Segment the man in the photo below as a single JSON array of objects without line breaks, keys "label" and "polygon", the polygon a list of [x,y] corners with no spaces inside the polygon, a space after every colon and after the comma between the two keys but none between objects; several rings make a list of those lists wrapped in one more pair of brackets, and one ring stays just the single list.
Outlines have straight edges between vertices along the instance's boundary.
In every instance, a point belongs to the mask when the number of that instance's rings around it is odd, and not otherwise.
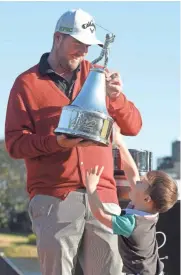
[{"label": "man", "polygon": [[[20,75],[16,80],[11,91],[8,103],[5,130],[5,137],[7,149],[11,157],[25,160],[27,171],[27,190],[30,196],[29,212],[31,217],[33,230],[37,237],[37,247],[42,275],[67,275],[74,274],[76,262],[79,257],[85,275],[119,275],[121,268],[121,261],[118,250],[117,236],[112,235],[110,231],[103,225],[96,221],[90,211],[85,186],[85,171],[97,163],[105,167],[98,189],[99,195],[106,209],[113,214],[120,214],[117,197],[115,182],[113,176],[113,164],[110,160],[112,156],[112,146],[106,147],[97,146],[89,141],[83,141],[79,138],[69,139],[65,135],[55,136],[54,131],[58,124],[62,107],[69,104],[79,93],[88,75],[91,64],[84,59],[88,51],[89,46],[94,44],[103,45],[95,36],[95,23],[92,17],[87,13],[79,9],[63,13],[56,26],[51,53],[43,54],[39,63]],[[141,128],[142,123],[140,113],[132,103],[126,99],[122,92],[121,82],[118,73],[107,73],[106,87],[107,97],[106,101],[109,113],[121,128],[124,135],[136,135]]]}]

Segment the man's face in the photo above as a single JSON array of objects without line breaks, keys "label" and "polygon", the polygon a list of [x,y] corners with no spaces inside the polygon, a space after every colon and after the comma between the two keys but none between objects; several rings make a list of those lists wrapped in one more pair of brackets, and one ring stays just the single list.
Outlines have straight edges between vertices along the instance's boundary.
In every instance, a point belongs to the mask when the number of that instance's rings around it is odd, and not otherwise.
[{"label": "man's face", "polygon": [[57,53],[59,60],[61,66],[65,69],[72,71],[76,69],[80,63],[84,58],[88,52],[88,49],[89,45],[84,44],[75,39],[69,35],[65,35],[57,34],[57,38],[55,38],[56,47]]}]

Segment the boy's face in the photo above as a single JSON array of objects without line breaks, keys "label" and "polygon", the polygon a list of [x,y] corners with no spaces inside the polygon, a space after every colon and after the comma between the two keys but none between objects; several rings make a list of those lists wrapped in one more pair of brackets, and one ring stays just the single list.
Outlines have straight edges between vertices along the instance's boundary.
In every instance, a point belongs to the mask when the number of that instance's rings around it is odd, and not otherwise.
[{"label": "boy's face", "polygon": [[144,211],[144,209],[151,200],[150,196],[146,192],[149,187],[149,185],[147,181],[143,178],[141,181],[137,181],[135,187],[130,190],[129,196],[132,202],[132,204],[138,208],[139,208]]}]

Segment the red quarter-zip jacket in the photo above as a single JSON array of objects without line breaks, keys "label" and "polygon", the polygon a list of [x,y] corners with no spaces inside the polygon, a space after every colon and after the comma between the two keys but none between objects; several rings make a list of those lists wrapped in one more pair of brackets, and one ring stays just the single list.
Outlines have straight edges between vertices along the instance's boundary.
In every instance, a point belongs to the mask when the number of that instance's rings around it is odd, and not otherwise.
[{"label": "red quarter-zip jacket", "polygon": [[[44,194],[53,196],[63,198],[71,191],[85,187],[85,176],[86,170],[96,165],[104,166],[104,170],[101,176],[100,182],[98,186],[98,192],[102,202],[118,203],[116,191],[116,186],[113,174],[113,168],[112,145],[105,147],[96,146],[84,147],[77,147],[65,150],[58,145],[54,131],[58,124],[61,112],[63,106],[70,104],[70,100],[53,82],[48,76],[40,76],[38,69],[38,64],[31,68],[17,77],[10,93],[7,109],[5,128],[5,140],[7,150],[12,158],[25,160],[27,171],[27,188],[30,198],[37,194]],[[139,112],[132,102],[126,99],[125,95],[121,94],[119,97],[113,100],[106,98],[107,106],[109,113],[121,128],[123,135],[137,135],[142,126],[142,120]],[[82,61],[74,87],[72,101],[80,91],[88,75],[91,65],[88,61]]]}]

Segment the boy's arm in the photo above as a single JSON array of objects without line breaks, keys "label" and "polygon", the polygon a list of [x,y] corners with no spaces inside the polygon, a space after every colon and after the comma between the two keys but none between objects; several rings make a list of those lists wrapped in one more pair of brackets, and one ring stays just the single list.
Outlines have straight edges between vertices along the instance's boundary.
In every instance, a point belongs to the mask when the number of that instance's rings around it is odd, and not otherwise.
[{"label": "boy's arm", "polygon": [[135,221],[134,216],[130,215],[121,216],[111,215],[106,212],[98,196],[96,189],[100,179],[100,177],[104,168],[103,166],[98,172],[98,165],[94,168],[89,170],[91,171],[87,171],[86,176],[86,186],[88,197],[89,202],[91,210],[94,216],[102,223],[113,230],[113,233],[121,235],[127,237],[131,234],[133,230],[135,225]]},{"label": "boy's arm", "polygon": [[112,228],[112,216],[106,213],[102,204],[102,203],[99,198],[96,190],[100,179],[100,177],[104,169],[104,167],[102,167],[101,166],[100,171],[98,166],[95,166],[95,167],[86,172],[86,186],[88,197],[90,207],[93,214],[99,221],[105,225],[110,228]]},{"label": "boy's arm", "polygon": [[102,203],[99,198],[96,190],[94,191],[92,191],[87,188],[88,198],[90,207],[93,214],[101,223],[108,227],[112,229],[114,234],[121,235],[125,237],[129,237],[132,233],[135,227],[135,217],[132,215],[126,215],[122,216],[112,215],[106,213],[102,204]]},{"label": "boy's arm", "polygon": [[102,223],[107,226],[107,227],[112,228],[112,215],[106,213],[104,209],[103,205],[99,198],[96,190],[91,192],[87,186],[87,191],[89,203],[90,207],[92,212],[95,217],[96,218]]},{"label": "boy's arm", "polygon": [[121,156],[124,162],[124,171],[127,178],[130,184],[130,186],[131,188],[135,186],[136,182],[136,181],[140,181],[140,178],[138,170],[136,165],[124,141],[120,132],[120,129],[115,124],[113,131],[113,138],[116,145],[119,150],[120,150]]},{"label": "boy's arm", "polygon": [[122,158],[124,162],[124,171],[129,183],[131,188],[134,187],[137,181],[140,181],[140,178],[138,170],[136,165],[131,155],[124,142],[122,141],[120,145],[117,147],[120,149]]}]

